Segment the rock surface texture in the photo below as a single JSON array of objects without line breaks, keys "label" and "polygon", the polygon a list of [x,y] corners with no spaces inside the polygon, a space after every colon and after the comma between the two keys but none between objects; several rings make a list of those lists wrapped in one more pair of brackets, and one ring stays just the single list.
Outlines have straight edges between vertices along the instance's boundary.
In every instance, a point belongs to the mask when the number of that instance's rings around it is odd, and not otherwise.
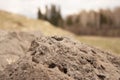
[{"label": "rock surface texture", "polygon": [[[9,65],[8,66],[6,62],[7,67],[5,67],[1,70],[0,75],[0,80],[120,80],[120,56],[117,56],[112,54],[98,49],[93,47],[76,41],[66,37],[60,37],[56,36],[48,37],[42,35],[40,36],[34,36],[38,34],[29,34],[26,36],[25,37],[26,33],[20,33],[24,35],[24,37],[17,33],[14,33],[18,35],[13,37],[15,38],[17,37],[17,39],[16,39],[17,43],[14,43],[13,38],[12,37],[8,43],[10,44],[8,49],[15,48],[16,50],[16,52],[12,51],[16,54],[14,55],[19,55],[19,53],[21,57],[20,57],[15,61]],[[19,47],[21,48],[20,44],[21,42],[25,48],[19,49]],[[1,51],[3,43],[0,43],[1,44],[0,49]],[[8,52],[5,54],[10,55],[12,54]],[[26,41],[26,43],[24,43],[22,42]],[[32,37],[29,35],[33,35]],[[20,39],[18,39],[18,37],[19,36]],[[15,44],[14,45],[14,46],[11,45]],[[1,53],[0,53],[1,55],[3,54]],[[6,45],[8,44],[3,44]],[[22,53],[22,57],[21,55]]]}]

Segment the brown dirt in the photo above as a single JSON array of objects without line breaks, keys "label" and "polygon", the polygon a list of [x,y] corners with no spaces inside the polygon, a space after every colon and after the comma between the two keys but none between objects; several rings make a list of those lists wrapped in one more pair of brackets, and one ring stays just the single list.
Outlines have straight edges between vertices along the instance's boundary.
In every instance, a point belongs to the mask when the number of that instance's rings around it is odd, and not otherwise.
[{"label": "brown dirt", "polygon": [[[4,49],[3,50],[1,53],[1,55],[3,51],[5,56],[7,54],[12,55],[10,51],[12,50],[17,57],[18,53],[21,57],[20,57],[11,63],[13,64],[8,65],[7,64],[9,63],[6,63],[5,67],[2,68],[0,74],[0,80],[120,80],[120,56],[117,56],[112,54],[98,49],[93,47],[76,41],[66,37],[61,37],[57,36],[47,37],[38,33],[37,34],[41,36],[35,36],[36,34],[32,33],[19,32],[19,33],[12,32],[12,35],[15,34],[13,38],[13,35],[12,38],[6,37],[4,36],[6,39],[3,40],[1,44],[0,42],[0,50]],[[3,64],[5,63],[4,61],[5,57],[4,59],[0,58],[2,61],[3,59]],[[11,34],[6,34],[5,32],[5,35],[7,35],[11,36]],[[27,41],[24,44],[23,42]],[[22,36],[19,34],[23,34]],[[2,40],[1,38],[0,41]],[[21,48],[23,49],[18,49]],[[4,52],[7,51],[9,52]],[[18,37],[19,35],[19,39]],[[3,43],[4,41],[4,45]],[[21,46],[22,43],[22,47]]]},{"label": "brown dirt", "polygon": [[42,35],[41,34],[40,32],[34,32],[30,33],[26,32],[16,32],[10,31],[12,32],[6,31],[1,31],[0,29],[0,70],[2,70],[7,66],[5,65],[10,64],[14,62],[20,58],[20,57],[24,56],[25,53],[28,49],[30,45],[32,40],[35,40],[33,39],[37,37]]}]

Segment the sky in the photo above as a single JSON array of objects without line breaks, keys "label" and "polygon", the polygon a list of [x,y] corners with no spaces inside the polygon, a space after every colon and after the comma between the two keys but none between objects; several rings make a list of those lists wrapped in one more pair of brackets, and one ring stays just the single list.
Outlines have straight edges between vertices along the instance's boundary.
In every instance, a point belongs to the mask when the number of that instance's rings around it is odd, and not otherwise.
[{"label": "sky", "polygon": [[100,9],[114,9],[116,7],[120,6],[120,0],[0,0],[0,10],[3,10],[19,14],[24,15],[31,18],[36,18],[37,16],[37,11],[39,7],[41,9],[44,14],[45,10],[45,6],[48,5],[55,4],[61,7],[61,12],[63,16],[64,17],[70,14],[77,13],[83,10],[89,11],[90,10],[96,10],[96,11]]}]

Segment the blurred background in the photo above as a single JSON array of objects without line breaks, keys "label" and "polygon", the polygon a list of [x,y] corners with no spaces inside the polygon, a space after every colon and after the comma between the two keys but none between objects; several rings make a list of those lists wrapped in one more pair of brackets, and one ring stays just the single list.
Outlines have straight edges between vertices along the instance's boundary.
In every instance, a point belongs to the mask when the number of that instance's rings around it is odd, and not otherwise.
[{"label": "blurred background", "polygon": [[73,36],[78,40],[80,41],[105,50],[110,51],[114,53],[120,53],[120,0],[0,0],[0,28],[3,30],[19,30],[30,31],[39,30],[45,34],[46,35],[56,35],[69,36],[67,37]]}]

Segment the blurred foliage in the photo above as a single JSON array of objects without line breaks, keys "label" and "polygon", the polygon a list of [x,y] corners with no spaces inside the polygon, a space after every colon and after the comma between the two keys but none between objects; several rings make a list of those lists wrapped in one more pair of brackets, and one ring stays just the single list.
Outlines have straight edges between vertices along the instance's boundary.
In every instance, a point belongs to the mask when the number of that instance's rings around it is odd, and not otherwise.
[{"label": "blurred foliage", "polygon": [[[38,19],[43,19],[49,21],[52,24],[56,26],[62,26],[61,24],[62,24],[62,21],[63,21],[62,16],[61,16],[61,10],[60,7],[58,7],[54,5],[51,5],[51,8],[49,10],[48,7],[46,6],[46,13],[45,14],[42,14],[40,13],[40,9],[38,10]],[[43,17],[40,17],[42,15]],[[44,17],[44,18],[43,18]]]},{"label": "blurred foliage", "polygon": [[68,26],[73,24],[72,17],[73,16],[68,16],[66,19],[66,23]]},{"label": "blurred foliage", "polygon": [[0,29],[4,30],[8,30],[13,31],[11,30],[26,31],[40,31],[47,36],[55,35],[62,36],[66,36],[71,38],[73,37],[79,41],[82,42],[95,46],[101,48],[105,50],[111,51],[115,53],[119,53],[120,55],[120,38],[115,38],[105,37],[89,36],[82,36],[74,35],[74,34],[59,28],[52,25],[46,21],[42,20],[36,20],[27,18],[23,16],[9,13],[8,12],[0,11]]}]

